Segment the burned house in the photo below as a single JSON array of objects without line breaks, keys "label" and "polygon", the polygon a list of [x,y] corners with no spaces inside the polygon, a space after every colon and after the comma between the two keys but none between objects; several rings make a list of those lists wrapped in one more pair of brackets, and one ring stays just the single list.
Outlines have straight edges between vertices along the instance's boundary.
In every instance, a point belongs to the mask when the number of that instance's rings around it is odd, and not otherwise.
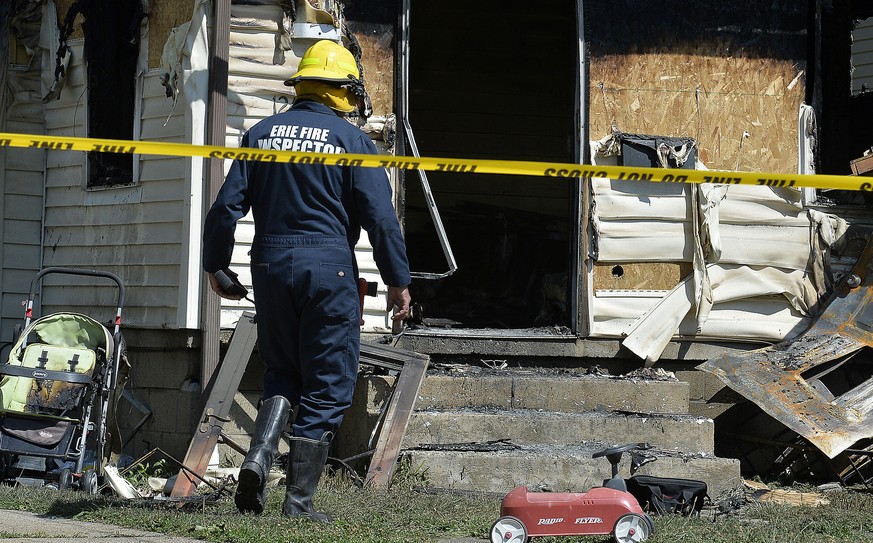
[{"label": "burned house", "polygon": [[[534,3],[288,0],[170,2],[166,0],[17,0],[3,3],[0,46],[8,59],[1,74],[0,121],[4,132],[237,146],[246,128],[292,103],[294,90],[281,84],[314,39],[333,39],[359,51],[373,114],[354,117],[385,154],[717,170],[852,175],[852,164],[873,146],[869,125],[872,103],[869,36],[873,11],[865,2],[820,0],[731,3],[556,1]],[[796,338],[810,326],[833,287],[855,264],[869,237],[870,213],[865,193],[775,186],[660,184],[587,176],[543,177],[392,169],[392,183],[413,269],[414,316],[398,344],[437,357],[495,358],[571,366],[616,363],[618,368],[663,364],[690,370],[724,350],[760,347]],[[130,289],[126,315],[136,394],[152,407],[170,405],[191,417],[154,419],[137,427],[136,450],[173,439],[182,447],[196,423],[201,389],[217,363],[218,328],[232,329],[248,302],[218,304],[204,293],[199,259],[202,216],[228,164],[214,159],[0,148],[0,204],[4,236],[0,264],[0,339],[8,342],[33,273],[45,266],[100,268],[120,275]],[[43,309],[85,307],[105,293],[84,284],[49,284],[42,293]],[[382,296],[365,300],[365,332],[378,338],[390,331]],[[252,222],[240,223],[233,266],[247,284]],[[380,280],[365,239],[357,250],[363,278]]]}]

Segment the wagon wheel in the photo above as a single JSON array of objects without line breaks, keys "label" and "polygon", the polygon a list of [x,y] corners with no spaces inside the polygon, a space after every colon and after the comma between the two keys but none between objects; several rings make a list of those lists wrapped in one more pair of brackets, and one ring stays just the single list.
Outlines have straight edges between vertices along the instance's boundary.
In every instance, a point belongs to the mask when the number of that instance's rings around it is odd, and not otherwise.
[{"label": "wagon wheel", "polygon": [[526,528],[521,520],[512,516],[505,516],[498,519],[492,527],[490,534],[490,539],[491,543],[524,543],[528,541],[527,532]]},{"label": "wagon wheel", "polygon": [[617,543],[635,543],[645,541],[651,535],[652,529],[647,519],[640,515],[634,513],[630,513],[622,516],[617,520],[614,529],[614,538]]}]

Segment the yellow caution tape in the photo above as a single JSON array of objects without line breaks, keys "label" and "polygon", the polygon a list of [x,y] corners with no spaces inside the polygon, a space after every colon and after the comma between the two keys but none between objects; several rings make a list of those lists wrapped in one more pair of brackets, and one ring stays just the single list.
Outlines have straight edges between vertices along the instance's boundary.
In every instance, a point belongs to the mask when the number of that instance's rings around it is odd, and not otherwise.
[{"label": "yellow caution tape", "polygon": [[601,178],[668,183],[707,183],[781,187],[801,187],[844,190],[873,191],[873,178],[835,175],[812,175],[704,170],[671,169],[644,167],[585,165],[549,162],[473,159],[413,157],[387,157],[383,155],[355,154],[348,153],[340,154],[267,150],[161,142],[33,135],[0,132],[0,147],[38,148],[52,150],[99,152],[247,160],[251,161],[392,168],[407,170],[441,171],[465,173],[523,175],[553,178]]}]

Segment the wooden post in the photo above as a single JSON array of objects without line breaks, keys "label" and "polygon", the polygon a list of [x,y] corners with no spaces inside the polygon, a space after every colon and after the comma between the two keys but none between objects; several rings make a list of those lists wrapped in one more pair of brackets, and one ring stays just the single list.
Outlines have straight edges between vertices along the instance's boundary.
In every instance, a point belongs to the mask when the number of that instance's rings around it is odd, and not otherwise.
[{"label": "wooden post", "polygon": [[[210,94],[207,114],[208,130],[207,140],[210,145],[225,146],[229,44],[229,25],[231,0],[216,0],[214,5],[213,32],[211,47],[213,51],[209,76]],[[204,281],[201,291],[201,308],[203,332],[201,347],[201,390],[204,391],[219,363],[220,333],[220,298],[213,294],[207,281]],[[205,167],[204,216],[214,200],[223,181],[224,173],[222,159],[208,159]]]}]

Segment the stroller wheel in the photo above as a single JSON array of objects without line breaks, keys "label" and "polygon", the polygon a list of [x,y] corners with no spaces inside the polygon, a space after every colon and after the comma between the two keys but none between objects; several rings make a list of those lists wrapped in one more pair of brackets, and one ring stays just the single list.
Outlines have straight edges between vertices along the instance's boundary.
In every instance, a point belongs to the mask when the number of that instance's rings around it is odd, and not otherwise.
[{"label": "stroller wheel", "polygon": [[90,469],[84,471],[82,479],[82,488],[85,493],[92,495],[96,495],[98,486],[97,475],[95,471]]},{"label": "stroller wheel", "polygon": [[70,488],[72,481],[72,470],[68,468],[64,468],[59,472],[58,486],[59,490],[66,490]]}]

